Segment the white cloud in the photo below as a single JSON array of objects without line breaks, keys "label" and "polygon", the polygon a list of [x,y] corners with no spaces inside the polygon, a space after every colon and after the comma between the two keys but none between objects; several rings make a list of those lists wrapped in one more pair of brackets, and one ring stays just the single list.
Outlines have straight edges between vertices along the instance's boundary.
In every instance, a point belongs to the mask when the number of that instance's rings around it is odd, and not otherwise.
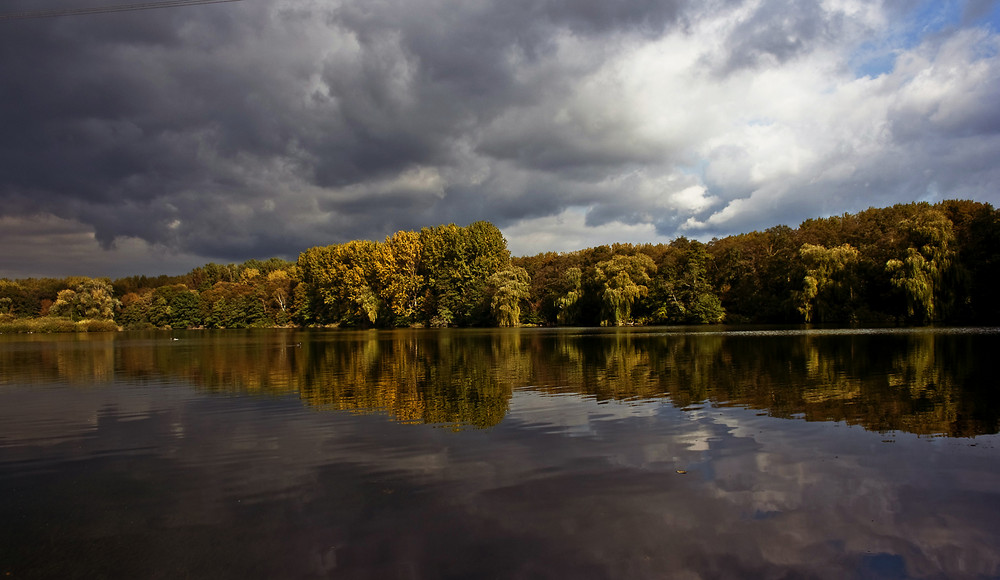
[{"label": "white cloud", "polygon": [[[901,54],[897,69],[878,78],[856,78],[845,64],[853,45],[821,47],[794,60],[763,70],[741,71],[722,77],[677,68],[678,59],[662,69],[668,76],[635,85],[643,88],[623,97],[660,129],[675,128],[681,158],[697,157],[702,163],[704,181],[700,184],[715,203],[711,215],[704,215],[705,205],[673,208],[682,232],[735,233],[745,228],[761,228],[821,215],[864,209],[874,202],[918,200],[932,185],[940,190],[942,184],[917,177],[924,169],[947,174],[951,191],[940,191],[937,197],[963,196],[964,170],[935,155],[937,149],[963,148],[962,155],[974,155],[975,144],[950,135],[959,130],[974,131],[974,120],[995,117],[993,99],[999,91],[996,35],[969,29],[939,44],[932,39]],[[650,54],[681,55],[679,62],[689,63],[699,41],[692,36],[686,45],[678,35],[658,44],[674,47],[670,50],[646,48],[627,59],[640,79],[651,69]],[[883,19],[841,2],[846,14],[862,17],[860,28],[880,26]],[[728,19],[708,20],[696,32],[725,29]],[[873,194],[868,186],[872,181],[898,188]],[[993,150],[998,146],[996,125],[988,139]],[[977,195],[996,202],[996,194],[977,189]],[[916,142],[906,144],[906,135],[919,130]],[[669,120],[684,114],[687,122]],[[657,103],[669,112],[658,112]]]},{"label": "white cloud", "polygon": [[[393,231],[450,222],[493,221],[507,233],[515,253],[571,249],[614,241],[664,241],[681,234],[702,239],[915,199],[960,197],[1000,203],[1000,108],[1000,38],[993,29],[947,25],[946,10],[923,28],[912,10],[897,3],[854,0],[710,2],[685,7],[632,1],[572,10],[563,2],[543,2],[532,12],[490,0],[461,6],[429,0],[390,0],[368,4],[305,2],[217,7],[145,23],[142,33],[116,28],[110,19],[75,19],[59,35],[42,25],[32,38],[0,37],[0,55],[26,54],[25,59],[0,58],[12,81],[0,91],[13,106],[0,112],[10,159],[0,171],[0,203],[10,218],[53,213],[92,229],[105,248],[113,239],[141,239],[189,253],[200,264],[208,257],[261,258],[354,238],[377,239]],[[18,242],[11,254],[31,253]]]},{"label": "white cloud", "polygon": [[617,242],[628,243],[641,243],[653,240],[663,242],[668,240],[657,235],[654,226],[649,223],[630,225],[619,222],[611,222],[595,226],[587,226],[586,221],[587,208],[572,207],[564,210],[557,215],[529,219],[503,229],[510,250],[514,256],[529,255],[548,251],[565,252]]}]

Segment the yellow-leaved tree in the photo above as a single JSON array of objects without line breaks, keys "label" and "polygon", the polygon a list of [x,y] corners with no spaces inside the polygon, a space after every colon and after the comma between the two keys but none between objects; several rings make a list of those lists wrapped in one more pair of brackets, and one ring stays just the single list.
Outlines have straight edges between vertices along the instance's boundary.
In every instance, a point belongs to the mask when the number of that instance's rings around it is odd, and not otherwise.
[{"label": "yellow-leaved tree", "polygon": [[380,282],[380,297],[394,316],[398,325],[403,325],[413,323],[421,308],[424,278],[419,271],[421,260],[422,246],[420,233],[412,231],[401,231],[387,237],[385,242],[378,246],[374,262],[374,268]]}]

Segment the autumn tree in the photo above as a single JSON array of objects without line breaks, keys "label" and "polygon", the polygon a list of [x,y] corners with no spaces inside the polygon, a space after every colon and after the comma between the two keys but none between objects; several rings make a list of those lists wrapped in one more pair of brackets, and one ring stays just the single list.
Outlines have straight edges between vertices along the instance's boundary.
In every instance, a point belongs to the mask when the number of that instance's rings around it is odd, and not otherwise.
[{"label": "autumn tree", "polygon": [[[303,280],[323,307],[313,313],[318,322],[348,324],[376,324],[383,304],[377,292],[377,273],[375,265],[378,252],[378,244],[371,241],[352,241],[347,243],[320,248],[312,248],[300,255],[298,264],[303,274]],[[314,309],[316,300],[311,300]]]},{"label": "autumn tree", "polygon": [[85,278],[73,288],[60,291],[57,296],[49,311],[50,315],[69,318],[73,320],[112,320],[118,302],[114,296],[110,280]]},{"label": "autumn tree", "polygon": [[290,321],[293,296],[295,282],[296,266],[292,265],[288,270],[281,269],[270,271],[258,285],[258,291],[263,303],[276,324],[285,325]]},{"label": "autumn tree", "polygon": [[149,320],[149,316],[151,308],[153,289],[149,288],[144,288],[136,292],[129,292],[123,295],[120,300],[120,306],[116,316],[116,321],[127,330],[148,328],[153,325]]},{"label": "autumn tree", "polygon": [[386,241],[378,246],[374,263],[375,271],[380,282],[380,297],[395,318],[398,325],[405,325],[414,322],[419,312],[423,298],[421,294],[425,283],[424,277],[420,272],[422,249],[421,237],[419,233],[411,231],[400,231],[386,238]]}]

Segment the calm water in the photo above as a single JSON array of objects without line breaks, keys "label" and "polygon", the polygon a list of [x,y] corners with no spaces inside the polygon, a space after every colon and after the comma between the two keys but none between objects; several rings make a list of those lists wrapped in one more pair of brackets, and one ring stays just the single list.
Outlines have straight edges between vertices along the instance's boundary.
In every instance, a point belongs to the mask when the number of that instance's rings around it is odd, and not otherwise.
[{"label": "calm water", "polygon": [[556,330],[345,332],[246,331],[0,337],[0,577],[24,578],[1000,578],[1000,383],[994,365],[1000,352],[1000,330],[838,331],[718,331],[646,328],[621,330]]}]

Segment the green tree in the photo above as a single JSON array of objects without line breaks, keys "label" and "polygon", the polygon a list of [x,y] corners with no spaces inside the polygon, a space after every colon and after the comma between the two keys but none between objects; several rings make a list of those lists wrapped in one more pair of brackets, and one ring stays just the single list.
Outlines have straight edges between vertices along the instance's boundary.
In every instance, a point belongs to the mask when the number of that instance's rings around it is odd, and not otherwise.
[{"label": "green tree", "polygon": [[569,290],[555,301],[558,308],[557,321],[561,324],[571,324],[575,322],[577,318],[577,311],[576,307],[582,295],[582,272],[580,268],[576,267],[571,267],[565,271],[565,278],[569,285]]},{"label": "green tree", "polygon": [[256,287],[245,283],[219,281],[209,289],[200,293],[200,312],[204,325],[213,328],[246,328],[267,325],[268,321],[262,300],[259,296]]},{"label": "green tree", "polygon": [[770,228],[762,232],[757,231],[712,241],[707,246],[714,258],[710,274],[712,287],[717,294],[730,320],[760,322],[792,322],[800,316],[789,298],[801,286],[801,275],[792,274],[798,260],[798,253],[801,243],[797,240],[798,232],[784,225]]},{"label": "green tree", "polygon": [[497,325],[501,327],[515,327],[520,325],[521,309],[520,303],[529,297],[530,280],[527,271],[523,268],[515,266],[510,266],[490,276],[488,284],[492,291],[491,306]]},{"label": "green tree", "polygon": [[293,275],[297,267],[293,265],[289,267],[293,274],[283,269],[274,270],[268,273],[264,279],[259,282],[258,290],[266,310],[270,310],[269,315],[273,322],[280,325],[285,325],[291,320],[295,282]]},{"label": "green tree", "polygon": [[954,244],[956,255],[951,268],[952,274],[945,282],[951,294],[951,316],[967,322],[986,323],[1000,320],[1000,301],[995,299],[996,288],[1000,287],[1000,211],[989,204],[964,200],[947,200],[935,207],[946,214],[952,223],[955,237]]},{"label": "green tree", "polygon": [[6,279],[0,279],[0,315],[14,316],[18,315],[16,309],[18,305],[24,301],[25,294],[25,290],[19,283]]},{"label": "green tree", "polygon": [[[465,322],[463,313],[467,311],[466,307],[469,288],[472,280],[472,274],[466,258],[468,253],[466,248],[467,240],[464,229],[452,224],[430,228],[423,228],[420,233],[420,241],[423,248],[421,274],[425,277],[426,283],[424,319],[428,322],[435,320],[435,325]],[[463,320],[454,321],[456,314]]]},{"label": "green tree", "polygon": [[849,318],[854,309],[858,279],[856,272],[859,259],[859,251],[848,243],[832,248],[807,243],[803,245],[800,251],[800,258],[806,269],[802,289],[795,294],[798,311],[803,315],[805,322],[842,320]]},{"label": "green tree", "polygon": [[130,292],[123,295],[120,301],[120,306],[115,320],[126,329],[138,329],[147,328],[153,324],[149,320],[152,291],[147,289],[141,292]]},{"label": "green tree", "polygon": [[708,324],[721,322],[725,316],[725,311],[708,277],[708,270],[714,259],[704,243],[680,237],[672,242],[661,255],[658,267],[658,276],[654,279],[650,294],[653,304],[653,320],[661,323]]},{"label": "green tree", "polygon": [[944,291],[942,282],[954,256],[952,245],[955,240],[951,222],[942,212],[922,203],[915,214],[900,224],[900,230],[905,233],[908,244],[905,256],[887,260],[885,268],[890,275],[893,286],[902,291],[905,297],[907,315],[926,322],[935,320]]},{"label": "green tree", "polygon": [[149,297],[147,319],[152,325],[162,328],[168,327],[178,329],[200,326],[203,322],[199,294],[183,284],[173,284],[156,288]]},{"label": "green tree", "polygon": [[424,320],[433,325],[453,323],[464,326],[487,323],[491,316],[489,298],[486,293],[488,278],[510,265],[510,257],[505,240],[497,228],[488,222],[476,222],[464,229],[453,224],[431,228],[423,228],[420,233],[422,248],[422,266],[420,270],[426,281]]},{"label": "green tree", "polygon": [[598,263],[596,267],[596,280],[603,285],[603,296],[604,313],[601,324],[620,326],[631,323],[631,307],[639,298],[647,295],[649,291],[648,286],[651,280],[649,273],[657,271],[656,265],[648,255],[638,254],[634,255],[615,255],[612,259]]},{"label": "green tree", "polygon": [[55,301],[48,312],[54,316],[65,317],[75,320],[87,319],[92,320],[112,320],[118,303],[113,294],[113,290],[110,280],[85,278],[73,289],[67,289],[59,292]]}]

